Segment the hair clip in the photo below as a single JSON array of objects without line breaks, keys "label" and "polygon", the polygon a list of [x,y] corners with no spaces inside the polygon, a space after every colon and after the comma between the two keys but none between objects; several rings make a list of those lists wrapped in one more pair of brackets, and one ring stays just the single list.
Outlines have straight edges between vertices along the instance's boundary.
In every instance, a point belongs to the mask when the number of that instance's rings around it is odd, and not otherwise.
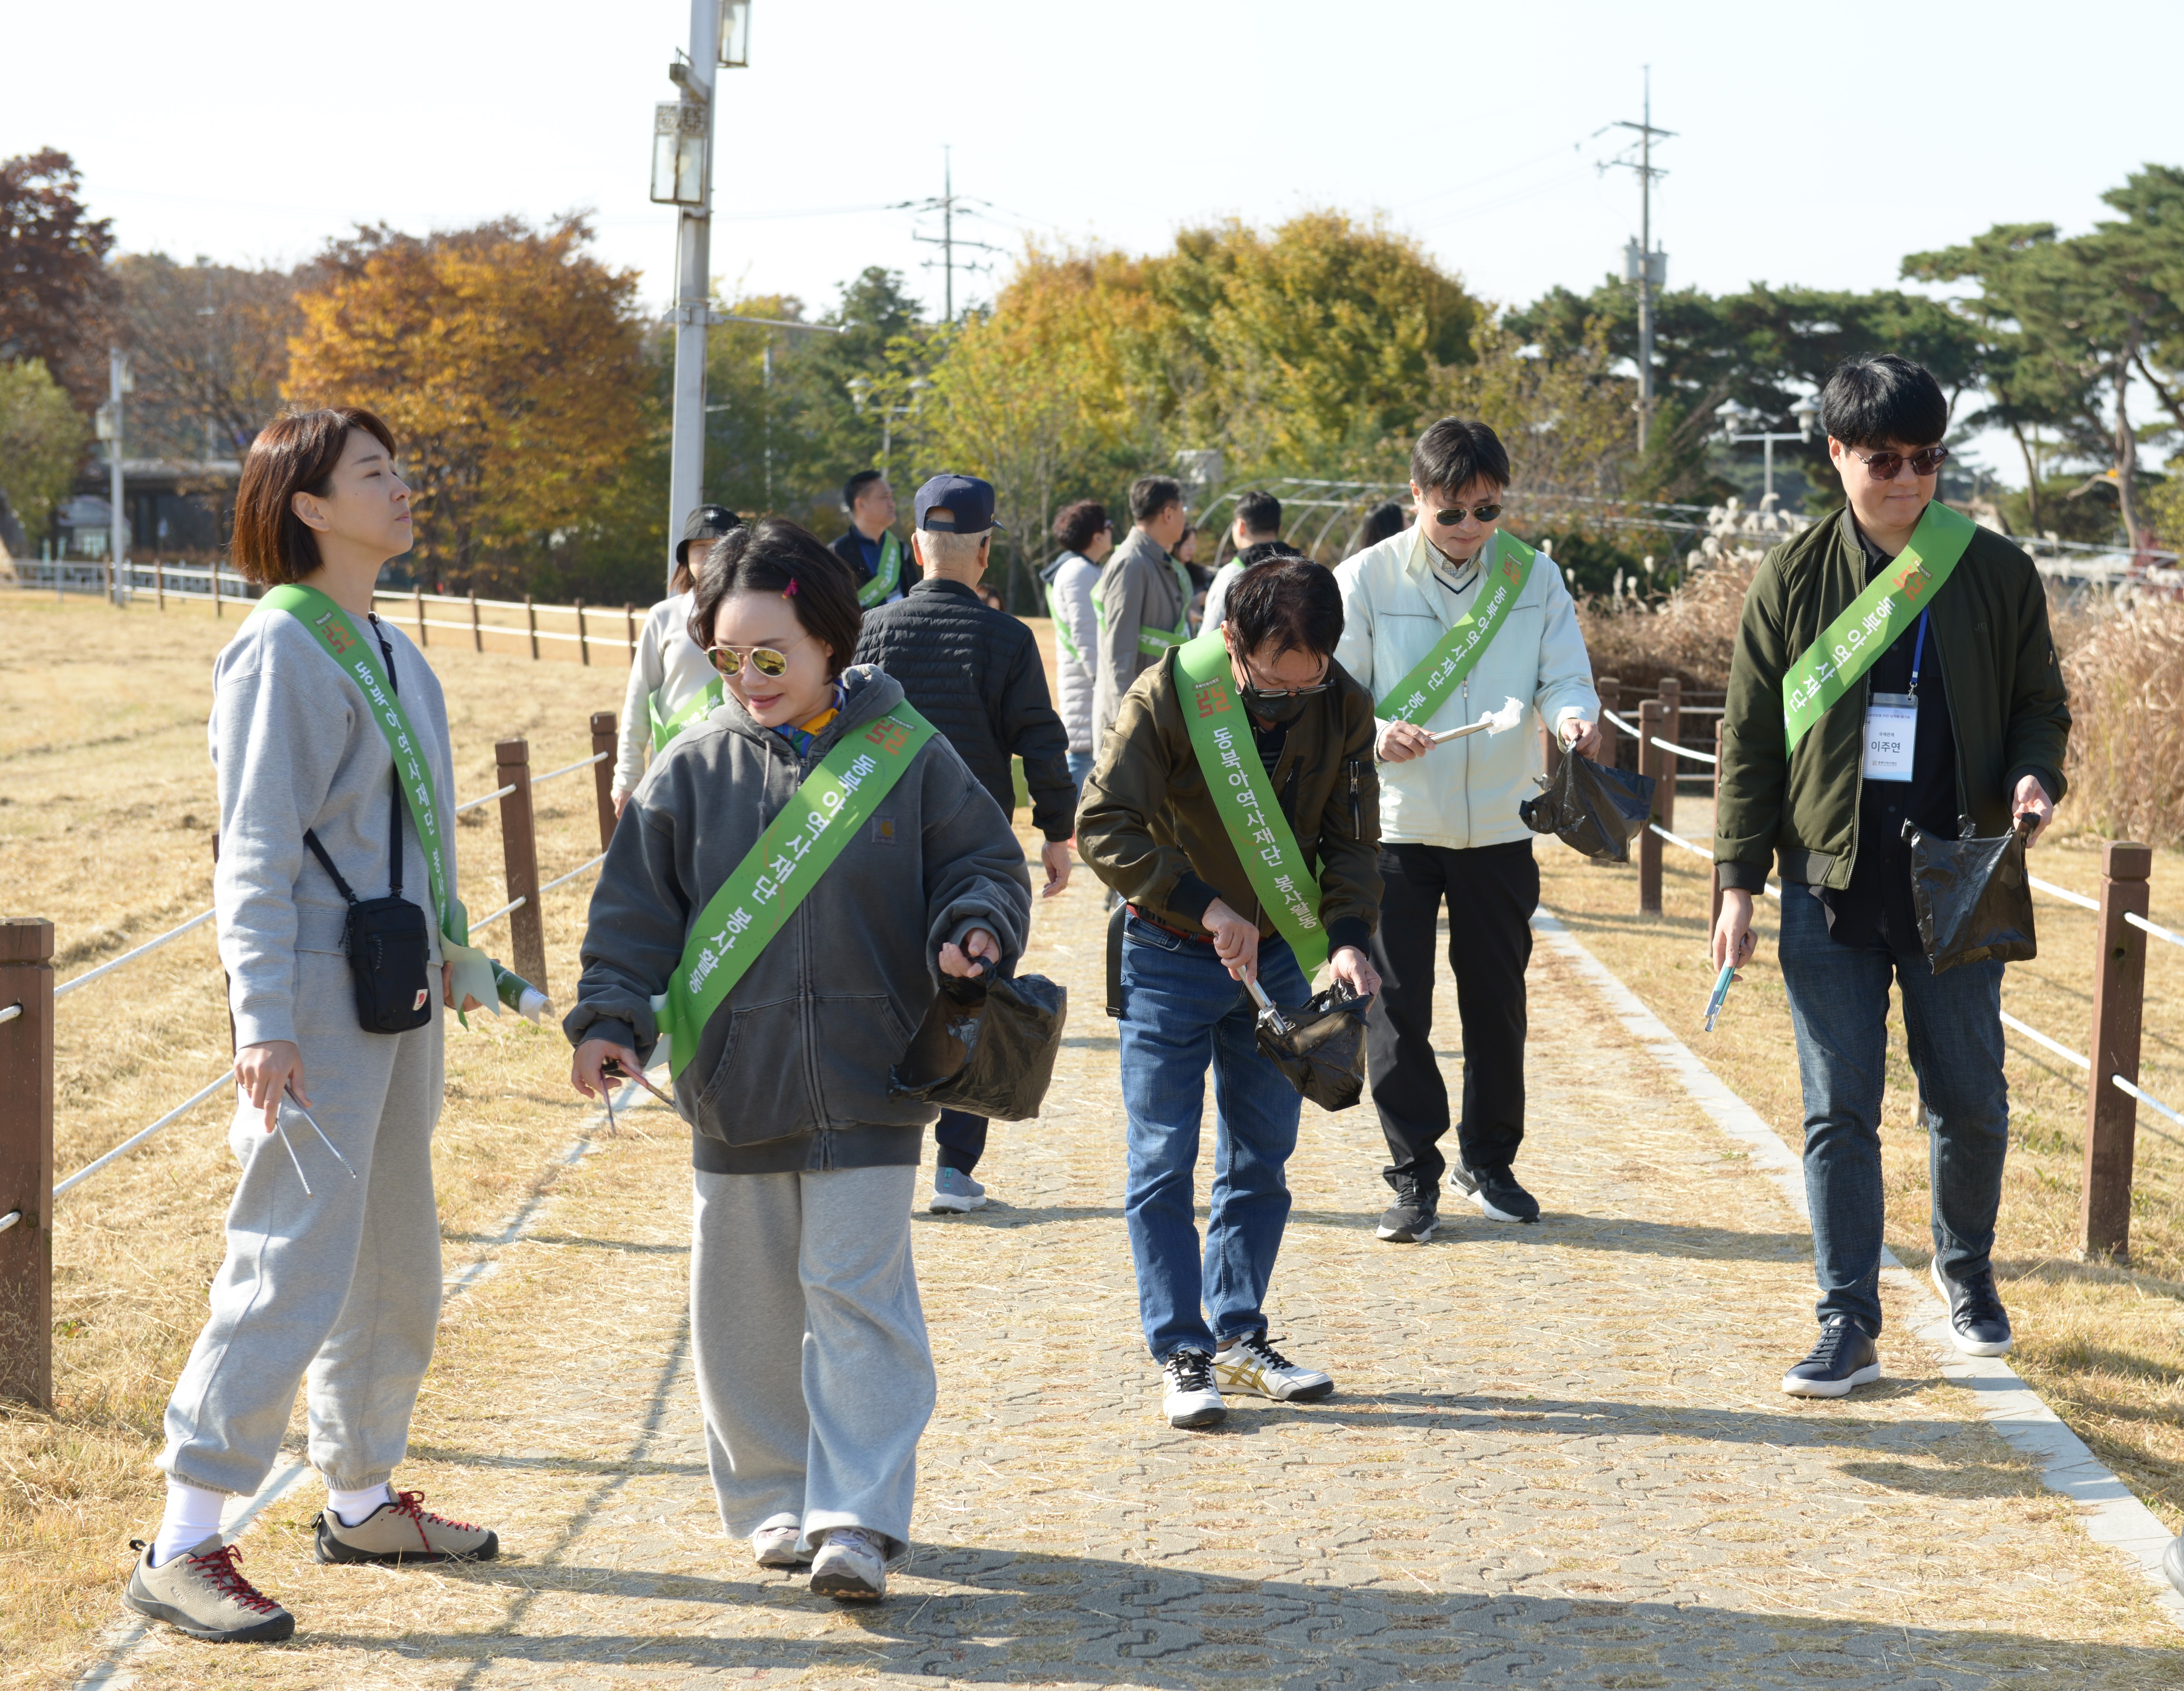
[{"label": "hair clip", "polygon": [[784,598],[794,597],[799,590],[799,584],[795,577],[791,577],[783,592]]}]

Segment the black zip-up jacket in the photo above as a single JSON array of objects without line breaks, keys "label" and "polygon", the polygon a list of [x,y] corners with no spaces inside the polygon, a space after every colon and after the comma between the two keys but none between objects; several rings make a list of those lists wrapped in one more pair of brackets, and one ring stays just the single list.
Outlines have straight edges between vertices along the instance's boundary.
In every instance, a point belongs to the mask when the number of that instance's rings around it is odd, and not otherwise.
[{"label": "black zip-up jacket", "polygon": [[[866,565],[861,543],[862,537],[854,524],[832,542],[829,548],[849,566],[856,586],[861,590],[873,579],[873,572]],[[905,592],[922,578],[922,571],[908,542],[901,542],[902,556],[900,587]]]},{"label": "black zip-up jacket", "polygon": [[1022,620],[983,604],[973,588],[938,577],[919,581],[900,601],[866,612],[855,655],[856,663],[875,665],[900,682],[911,703],[944,733],[1006,815],[1012,815],[1015,803],[1011,756],[1022,758],[1035,827],[1050,841],[1067,840],[1073,834],[1077,793],[1067,765],[1067,735],[1051,704],[1043,664],[1033,633]]}]

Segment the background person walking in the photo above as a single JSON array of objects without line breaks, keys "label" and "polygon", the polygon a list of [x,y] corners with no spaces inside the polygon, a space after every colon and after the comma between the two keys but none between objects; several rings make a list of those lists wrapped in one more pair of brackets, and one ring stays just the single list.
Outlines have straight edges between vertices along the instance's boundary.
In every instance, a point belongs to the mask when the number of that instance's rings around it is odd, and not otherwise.
[{"label": "background person walking", "polygon": [[899,512],[893,490],[879,470],[868,469],[850,476],[843,487],[842,508],[850,519],[850,527],[832,543],[832,549],[850,570],[861,608],[868,609],[900,598],[919,577],[918,568],[892,528]]},{"label": "background person walking", "polygon": [[688,632],[694,577],[688,557],[694,543],[705,547],[740,525],[741,518],[723,506],[702,504],[691,513],[676,550],[670,597],[652,606],[640,631],[628,680],[621,720],[612,797],[617,817],[644,773],[649,753],[655,756],[688,722],[719,707],[724,697],[720,678]]},{"label": "background person walking", "polygon": [[1273,557],[1301,555],[1279,537],[1283,511],[1279,499],[1264,492],[1254,491],[1243,494],[1237,499],[1232,535],[1236,554],[1217,570],[1206,592],[1201,625],[1205,631],[1217,628],[1223,620],[1227,596],[1235,581],[1251,568]]},{"label": "background person walking", "polygon": [[1847,507],[1766,555],[1745,599],[1727,697],[1714,855],[1725,891],[1711,948],[1716,968],[1750,959],[1752,902],[1774,859],[1782,876],[1780,960],[1795,1033],[1805,1110],[1804,1162],[1819,1288],[1818,1344],[1781,1382],[1791,1395],[1838,1397],[1877,1378],[1884,1188],[1879,1132],[1891,979],[1902,993],[1906,1037],[1930,1135],[1934,1283],[1949,1304],[1955,1345],[1970,1354],[2003,1354],[2013,1339],[1991,1264],[2009,1126],[1999,1002],[2002,963],[1962,964],[1937,975],[1925,957],[1913,909],[1907,823],[1948,840],[1967,827],[1990,837],[2023,825],[2036,837],[2060,796],[2070,717],[2038,572],[2026,553],[1936,498],[1949,407],[1938,382],[1922,367],[1888,353],[1850,358],[1826,378],[1819,401]]},{"label": "background person walking", "polygon": [[[1541,765],[1532,733],[1474,736],[1436,748],[1430,731],[1466,725],[1514,697],[1583,754],[1596,748],[1598,702],[1574,605],[1555,565],[1497,532],[1510,472],[1503,445],[1485,424],[1447,417],[1424,431],[1412,453],[1412,491],[1420,520],[1338,566],[1346,615],[1339,658],[1375,697],[1381,789],[1382,919],[1373,940],[1373,960],[1384,982],[1368,1022],[1368,1074],[1390,1160],[1383,1174],[1396,1195],[1377,1230],[1389,1242],[1421,1243],[1437,1227],[1441,1177],[1448,1173],[1493,1221],[1536,1222],[1540,1208],[1512,1170],[1525,1133],[1526,973],[1540,884],[1531,834],[1518,811]],[[1445,904],[1462,1034],[1464,1077],[1454,1168],[1438,1148],[1450,1125],[1449,1099],[1431,1039],[1437,922]]]},{"label": "background person walking", "polygon": [[[1022,620],[983,604],[976,590],[990,560],[994,496],[991,485],[976,477],[944,474],[930,479],[915,495],[913,544],[924,576],[903,599],[867,615],[857,639],[855,661],[880,667],[901,685],[910,703],[939,728],[1006,816],[1015,809],[1012,758],[1022,757],[1036,826],[1045,837],[1043,896],[1054,897],[1068,885],[1077,792],[1067,770],[1065,733],[1049,702],[1044,666],[1032,633]],[[973,1176],[987,1142],[987,1118],[944,1108],[935,1129],[936,1166],[931,1210],[958,1213],[983,1206],[987,1191]]]},{"label": "background person walking", "polygon": [[599,1095],[609,1059],[632,1070],[654,1049],[664,993],[679,1113],[693,1126],[692,1331],[710,1471],[723,1523],[768,1568],[811,1563],[813,1590],[847,1600],[883,1596],[888,1564],[907,1552],[918,1444],[936,1390],[909,1240],[911,1199],[930,1107],[889,1095],[888,1079],[935,996],[937,977],[1006,967],[1022,953],[1030,904],[1022,851],[1005,819],[950,745],[878,669],[847,666],[861,624],[851,576],[818,540],[793,523],[768,518],[720,542],[699,567],[693,627],[724,675],[733,704],[678,737],[639,786],[610,847],[588,914],[577,1003],[566,1021],[577,1090]]},{"label": "background person walking", "polygon": [[1091,771],[1096,748],[1094,730],[1094,700],[1099,659],[1098,620],[1092,598],[1104,561],[1114,548],[1113,528],[1103,504],[1095,500],[1079,500],[1064,507],[1056,518],[1050,532],[1063,551],[1041,572],[1057,649],[1058,708],[1068,743],[1067,765],[1072,782],[1079,789]]},{"label": "background person walking", "polygon": [[1146,476],[1133,483],[1128,494],[1134,526],[1103,568],[1093,595],[1099,626],[1099,649],[1092,737],[1095,761],[1124,696],[1138,676],[1192,635],[1188,609],[1195,592],[1190,575],[1170,554],[1188,526],[1182,486],[1170,477]]}]

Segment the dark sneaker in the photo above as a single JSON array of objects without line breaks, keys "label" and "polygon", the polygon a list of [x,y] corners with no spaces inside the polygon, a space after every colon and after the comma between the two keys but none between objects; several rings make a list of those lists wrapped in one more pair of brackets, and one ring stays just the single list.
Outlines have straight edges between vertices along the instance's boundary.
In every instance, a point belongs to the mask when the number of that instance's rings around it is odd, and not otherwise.
[{"label": "dark sneaker", "polygon": [[1377,1238],[1386,1242],[1423,1243],[1428,1242],[1438,1226],[1438,1190],[1434,1188],[1403,1188],[1397,1189],[1396,1203],[1384,1210],[1377,1228]]},{"label": "dark sneaker", "polygon": [[1952,1333],[1956,1348],[1964,1354],[1981,1356],[2001,1356],[2011,1350],[2013,1340],[2010,1323],[1996,1289],[1991,1270],[1981,1270],[1959,1282],[1948,1277],[1936,1257],[1930,1265],[1931,1281],[1949,1306]]},{"label": "dark sneaker", "polygon": [[331,1509],[321,1510],[315,1520],[315,1555],[320,1563],[434,1563],[452,1560],[489,1560],[498,1557],[498,1535],[490,1530],[443,1517],[422,1508],[422,1493],[403,1490],[354,1527],[341,1521]]},{"label": "dark sneaker", "polygon": [[130,1541],[139,1558],[125,1589],[124,1605],[139,1615],[169,1624],[193,1638],[213,1642],[279,1642],[294,1634],[294,1617],[281,1605],[257,1591],[238,1571],[239,1551],[213,1535],[156,1566],[151,1566],[149,1548],[142,1541]]},{"label": "dark sneaker", "polygon": [[1460,1161],[1452,1167],[1453,1177],[1490,1221],[1531,1224],[1539,1221],[1540,1211],[1538,1203],[1516,1180],[1507,1165],[1474,1170]]},{"label": "dark sneaker", "polygon": [[2184,1536],[2171,1541],[2164,1552],[2161,1566],[2170,1582],[2181,1593],[2184,1593]]},{"label": "dark sneaker", "polygon": [[1814,1350],[1784,1377],[1780,1389],[1789,1395],[1832,1399],[1847,1396],[1854,1387],[1878,1381],[1880,1372],[1875,1341],[1847,1316],[1836,1316],[1827,1322]]},{"label": "dark sneaker", "polygon": [[1165,1386],[1163,1411],[1171,1426],[1180,1428],[1196,1428],[1212,1426],[1225,1418],[1226,1408],[1212,1374],[1212,1359],[1202,1350],[1187,1347],[1171,1354],[1162,1364]]}]

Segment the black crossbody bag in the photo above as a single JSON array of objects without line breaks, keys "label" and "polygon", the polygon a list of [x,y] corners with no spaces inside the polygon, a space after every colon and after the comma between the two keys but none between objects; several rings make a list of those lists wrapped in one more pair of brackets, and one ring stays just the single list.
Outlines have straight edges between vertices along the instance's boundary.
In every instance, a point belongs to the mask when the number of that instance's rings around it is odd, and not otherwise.
[{"label": "black crossbody bag", "polygon": [[[430,937],[422,909],[403,897],[403,797],[398,770],[393,777],[391,823],[391,887],[387,897],[359,902],[313,831],[306,830],[303,838],[348,904],[345,937],[359,1024],[367,1032],[393,1035],[424,1026],[431,1021]],[[382,637],[380,641],[391,686],[394,672],[392,651]]]}]

